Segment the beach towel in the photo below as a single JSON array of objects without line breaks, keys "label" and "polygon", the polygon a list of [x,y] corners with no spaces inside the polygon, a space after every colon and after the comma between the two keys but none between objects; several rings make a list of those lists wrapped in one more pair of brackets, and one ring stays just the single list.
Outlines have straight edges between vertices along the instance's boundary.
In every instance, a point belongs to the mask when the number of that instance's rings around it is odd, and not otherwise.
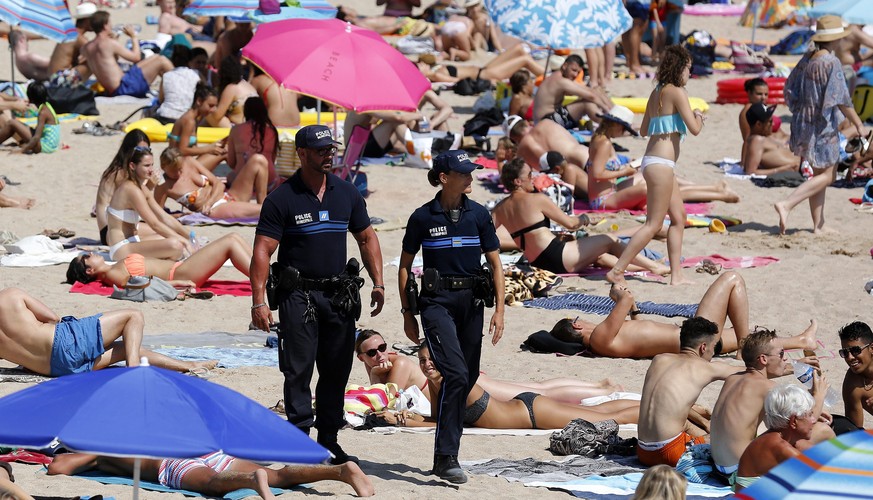
[{"label": "beach towel", "polygon": [[[197,291],[210,291],[217,295],[246,296],[251,296],[251,285],[249,281],[219,280],[208,280],[199,287]],[[86,284],[77,282],[71,286],[69,293],[80,293],[88,295],[95,295],[110,296],[113,291],[113,287],[104,285],[97,281]],[[2,258],[0,258],[0,264],[2,264]],[[79,254],[75,252],[74,257]]]},{"label": "beach towel", "polygon": [[[525,302],[525,306],[553,310],[571,309],[594,314],[608,315],[613,308],[615,304],[608,296],[600,296],[575,293],[557,296],[540,298]],[[637,303],[639,310],[645,314],[654,314],[667,317],[693,317],[697,310],[698,304],[660,304],[647,301]]]},{"label": "beach towel", "polygon": [[[79,121],[92,120],[96,118],[95,116],[84,115],[76,113],[58,113],[56,117],[59,123],[63,123],[73,121]],[[35,127],[38,121],[38,117],[31,117],[29,118],[17,118],[17,120],[30,127]]]},{"label": "beach towel", "polygon": [[[641,471],[617,476],[599,476],[593,475],[586,478],[567,481],[538,481],[524,482],[525,486],[534,487],[542,487],[566,491],[575,496],[591,500],[616,499],[631,499],[642,477]],[[729,486],[718,487],[702,484],[688,483],[687,499],[717,498],[729,496],[732,492]]]},{"label": "beach towel", "polygon": [[771,256],[754,256],[728,257],[718,254],[712,254],[707,256],[691,257],[686,258],[682,263],[682,267],[696,267],[705,260],[712,261],[714,264],[719,265],[724,269],[734,269],[745,268],[764,267],[779,262],[779,259]]},{"label": "beach towel", "polygon": [[363,386],[349,383],[346,387],[344,397],[344,411],[348,413],[354,413],[360,415],[364,415],[368,413],[382,411],[388,409],[394,409],[394,403],[396,399],[400,388],[394,383],[387,384],[375,384],[368,386]]},{"label": "beach towel", "polygon": [[20,367],[15,368],[0,368],[0,382],[36,383],[43,382],[52,378],[50,377],[35,373]]},{"label": "beach towel", "polygon": [[[494,429],[470,427],[463,427],[463,435],[501,435],[524,436],[542,436],[549,435],[562,429]],[[435,434],[435,427],[390,427],[374,427],[368,430],[381,434],[394,434],[400,432],[404,433],[425,434]],[[637,432],[637,424],[622,424],[618,427],[621,432]],[[349,423],[356,427],[355,425],[347,412],[346,418]]]},{"label": "beach towel", "polygon": [[[105,473],[97,471],[88,471],[74,476],[95,481],[102,484],[115,485],[133,485],[133,480],[130,478],[105,475]],[[179,493],[188,497],[213,498],[193,491],[170,488],[157,483],[141,480],[140,485],[141,490],[172,493]],[[232,500],[239,500],[250,497],[258,497],[257,491],[249,489],[241,489],[227,494],[220,498]],[[280,495],[293,491],[287,489],[271,488],[273,495]],[[296,488],[303,488],[307,485],[301,485]]]},{"label": "beach towel", "polygon": [[172,348],[161,348],[153,349],[155,352],[185,361],[200,361],[214,359],[220,360],[219,366],[223,368],[236,368],[248,366],[260,366],[273,367],[278,366],[278,358],[276,350],[264,347],[251,348],[215,347],[176,347]]},{"label": "beach towel", "polygon": [[258,223],[259,217],[215,219],[198,212],[185,215],[178,219],[181,224],[195,226],[215,225],[228,226],[256,226]]},{"label": "beach towel", "polygon": [[593,475],[608,476],[619,476],[625,474],[643,471],[644,468],[635,457],[612,456],[597,458],[590,458],[578,455],[570,455],[559,461],[543,461],[532,458],[527,458],[519,460],[512,460],[500,458],[476,461],[464,461],[460,463],[469,473],[504,478],[510,481],[519,481],[523,483],[539,481],[566,482]]},{"label": "beach towel", "polygon": [[[622,209],[592,209],[587,201],[577,200],[574,205],[574,213],[628,213],[632,215],[646,215],[646,210]],[[712,203],[684,203],[687,215],[701,215],[709,213],[712,207]]]}]

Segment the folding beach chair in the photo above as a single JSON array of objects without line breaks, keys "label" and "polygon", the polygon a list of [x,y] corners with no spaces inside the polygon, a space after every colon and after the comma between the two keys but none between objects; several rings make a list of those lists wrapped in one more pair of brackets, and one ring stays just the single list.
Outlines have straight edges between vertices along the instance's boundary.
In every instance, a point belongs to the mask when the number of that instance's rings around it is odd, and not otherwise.
[{"label": "folding beach chair", "polygon": [[371,131],[363,126],[358,125],[354,127],[342,158],[342,162],[333,168],[333,173],[339,177],[355,184],[355,180],[360,172],[361,163],[360,160]]}]

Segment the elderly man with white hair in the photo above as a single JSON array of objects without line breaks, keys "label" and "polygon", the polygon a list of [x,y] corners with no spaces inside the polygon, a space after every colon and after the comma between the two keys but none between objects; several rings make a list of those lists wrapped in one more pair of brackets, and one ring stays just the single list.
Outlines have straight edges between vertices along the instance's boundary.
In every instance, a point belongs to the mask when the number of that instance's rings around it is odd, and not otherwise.
[{"label": "elderly man with white hair", "polygon": [[749,486],[775,466],[790,458],[801,454],[803,443],[798,447],[799,442],[804,442],[808,446],[813,427],[818,420],[814,411],[815,400],[808,391],[798,385],[778,385],[769,391],[764,402],[764,422],[769,430],[752,441],[741,456],[738,468],[730,480],[735,492]]}]

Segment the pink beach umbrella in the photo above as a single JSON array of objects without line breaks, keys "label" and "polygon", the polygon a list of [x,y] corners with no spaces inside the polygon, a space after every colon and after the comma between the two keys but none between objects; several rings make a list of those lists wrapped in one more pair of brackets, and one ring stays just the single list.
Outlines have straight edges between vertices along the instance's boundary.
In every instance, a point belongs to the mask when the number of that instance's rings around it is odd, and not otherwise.
[{"label": "pink beach umbrella", "polygon": [[415,111],[424,91],[430,89],[430,83],[418,70],[414,64],[383,40],[379,34],[335,19],[324,20],[291,19],[260,25],[253,38],[242,50],[243,56],[288,89],[323,100],[357,112],[395,110]]}]

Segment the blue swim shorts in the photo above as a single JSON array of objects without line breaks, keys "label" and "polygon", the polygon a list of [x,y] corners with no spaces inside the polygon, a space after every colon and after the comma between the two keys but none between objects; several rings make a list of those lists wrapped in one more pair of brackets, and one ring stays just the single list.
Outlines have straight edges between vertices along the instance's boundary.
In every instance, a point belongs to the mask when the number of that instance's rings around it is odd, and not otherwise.
[{"label": "blue swim shorts", "polygon": [[149,83],[145,79],[141,70],[138,66],[132,65],[128,71],[124,73],[119,86],[112,95],[115,96],[126,95],[136,97],[145,97],[150,89]]},{"label": "blue swim shorts", "polygon": [[644,2],[629,0],[625,7],[632,18],[637,19],[648,19],[649,15],[649,8],[650,2]]},{"label": "blue swim shorts", "polygon": [[102,331],[99,319],[103,313],[79,319],[72,316],[64,316],[56,326],[52,349],[50,368],[50,375],[54,377],[91,371],[95,362],[104,352]]}]

